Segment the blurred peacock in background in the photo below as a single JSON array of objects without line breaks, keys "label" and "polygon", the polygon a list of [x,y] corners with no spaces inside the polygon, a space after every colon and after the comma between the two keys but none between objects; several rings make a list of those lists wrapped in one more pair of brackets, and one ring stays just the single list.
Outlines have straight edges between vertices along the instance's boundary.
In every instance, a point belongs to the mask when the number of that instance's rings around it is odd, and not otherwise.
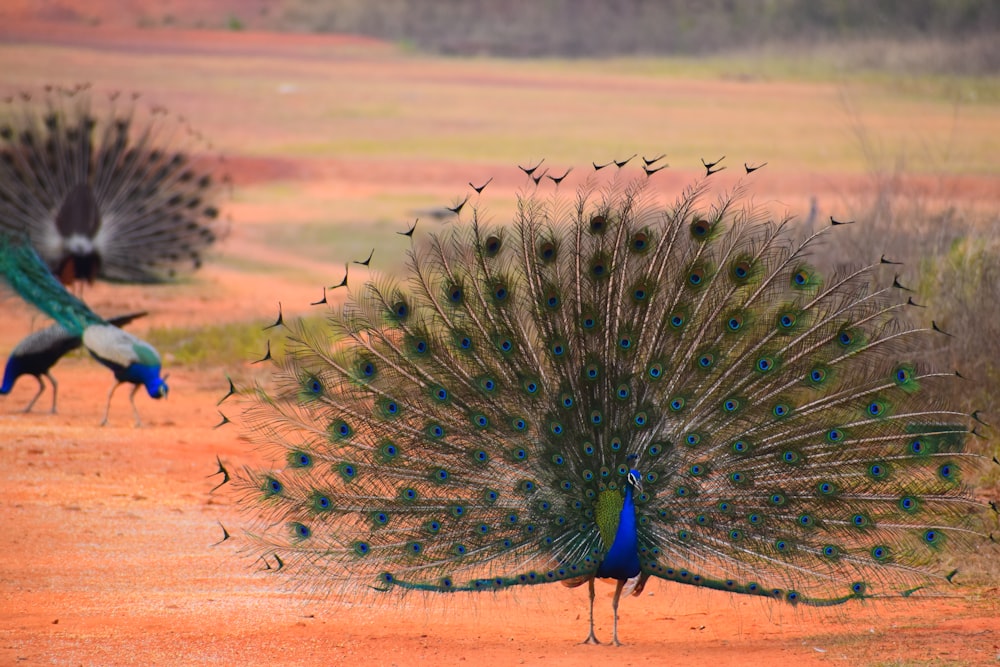
[{"label": "blurred peacock in background", "polygon": [[[54,324],[29,334],[14,347],[9,356],[0,387],[0,395],[6,395],[12,390],[18,378],[24,375],[32,375],[38,383],[38,390],[24,410],[25,413],[29,412],[46,388],[42,376],[47,377],[52,387],[52,403],[50,411],[53,415],[56,411],[58,384],[50,372],[51,368],[64,356],[82,345],[82,335],[71,334],[61,324]],[[137,312],[107,319],[109,325],[121,327],[138,318],[145,316],[146,312]]]},{"label": "blurred peacock in background", "polygon": [[224,231],[218,208],[226,178],[219,175],[220,165],[184,120],[154,106],[148,114],[138,113],[136,97],[111,94],[98,105],[88,84],[68,88],[46,88],[43,95],[20,94],[0,103],[0,229],[15,234],[26,234],[41,257],[64,283],[98,278],[114,281],[146,283],[172,279],[179,268],[200,268],[205,252]]},{"label": "blurred peacock in background", "polygon": [[955,391],[956,372],[933,369],[918,360],[924,340],[942,333],[905,323],[906,298],[897,285],[876,288],[880,263],[823,274],[814,266],[828,228],[796,241],[787,220],[772,221],[748,203],[745,184],[712,199],[707,177],[686,189],[672,205],[658,203],[644,175],[632,181],[621,172],[607,183],[591,178],[573,197],[543,196],[533,187],[520,196],[512,225],[487,225],[477,207],[468,222],[413,244],[403,283],[377,277],[328,318],[327,328],[292,322],[270,384],[245,392],[244,427],[279,465],[238,476],[251,551],[275,571],[294,572],[310,586],[351,596],[410,591],[488,591],[553,582],[590,586],[590,643],[597,643],[593,624],[594,578],[615,579],[613,643],[618,644],[618,605],[622,593],[639,594],[649,577],[811,606],[908,595],[953,576],[941,562],[985,540],[982,507],[962,480],[982,458],[965,449],[978,417],[951,409],[942,390]]},{"label": "blurred peacock in background", "polygon": [[113,371],[116,381],[109,393],[102,425],[107,424],[113,393],[120,384],[129,383],[134,385],[130,398],[137,426],[142,423],[134,399],[139,387],[144,386],[151,397],[157,399],[167,396],[168,388],[164,377],[160,377],[161,357],[153,346],[98,316],[82,301],[68,292],[52,273],[29,243],[0,234],[0,278],[23,299],[52,318],[70,339],[78,339],[96,360]]}]

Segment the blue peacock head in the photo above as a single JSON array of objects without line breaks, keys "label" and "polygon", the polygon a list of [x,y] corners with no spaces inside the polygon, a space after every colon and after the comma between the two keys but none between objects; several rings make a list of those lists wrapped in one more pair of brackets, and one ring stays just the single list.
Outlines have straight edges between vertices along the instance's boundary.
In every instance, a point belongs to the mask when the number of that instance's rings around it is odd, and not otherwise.
[{"label": "blue peacock head", "polygon": [[642,485],[642,474],[636,468],[631,468],[627,476],[627,483],[633,490],[635,494],[641,494],[643,490]]},{"label": "blue peacock head", "polygon": [[144,380],[144,384],[150,397],[154,399],[165,398],[168,394],[169,388],[166,382],[166,375],[162,379],[155,370],[151,375]]},{"label": "blue peacock head", "polygon": [[638,469],[638,456],[632,452],[626,458],[627,462],[626,464],[629,468],[626,478],[627,485],[633,490],[635,495],[641,494],[643,490],[642,483],[642,474]]}]

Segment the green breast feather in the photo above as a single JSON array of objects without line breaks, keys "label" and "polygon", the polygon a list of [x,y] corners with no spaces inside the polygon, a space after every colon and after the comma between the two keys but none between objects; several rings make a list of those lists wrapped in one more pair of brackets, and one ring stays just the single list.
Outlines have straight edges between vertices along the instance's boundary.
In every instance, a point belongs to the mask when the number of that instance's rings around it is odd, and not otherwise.
[{"label": "green breast feather", "polygon": [[624,505],[624,498],[618,490],[603,490],[599,495],[595,510],[597,523],[604,549],[607,550],[611,548],[619,525],[621,512]]}]

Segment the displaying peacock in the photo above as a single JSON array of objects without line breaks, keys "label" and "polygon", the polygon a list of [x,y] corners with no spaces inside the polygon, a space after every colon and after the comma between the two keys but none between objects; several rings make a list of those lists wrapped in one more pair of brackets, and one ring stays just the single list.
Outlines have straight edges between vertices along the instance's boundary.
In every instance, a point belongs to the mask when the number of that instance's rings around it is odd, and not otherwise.
[{"label": "displaying peacock", "polygon": [[71,337],[79,337],[82,344],[96,360],[112,370],[116,380],[109,394],[102,425],[107,424],[113,392],[122,382],[135,385],[130,397],[137,427],[141,422],[134,398],[140,386],[145,386],[149,395],[156,400],[167,395],[169,387],[160,375],[161,361],[159,353],[148,343],[101,318],[79,299],[68,292],[53,275],[35,251],[28,243],[0,235],[0,275],[6,284],[22,298],[49,316]]},{"label": "displaying peacock", "polygon": [[179,267],[200,267],[205,250],[224,232],[218,210],[223,184],[218,165],[183,119],[172,117],[159,106],[147,114],[139,113],[135,97],[124,99],[115,93],[96,105],[89,85],[70,88],[47,88],[43,96],[26,94],[12,97],[0,106],[0,230],[27,235],[39,254],[64,283],[98,278],[129,282],[159,282],[172,278]]},{"label": "displaying peacock", "polygon": [[[42,376],[47,377],[52,387],[52,404],[50,412],[55,414],[58,386],[55,379],[49,371],[64,355],[82,346],[82,336],[70,333],[59,324],[54,324],[30,334],[21,340],[10,353],[0,386],[0,395],[6,395],[12,390],[18,378],[24,375],[32,375],[38,383],[38,390],[26,407],[24,413],[30,412],[35,403],[44,391],[45,385]],[[107,319],[109,324],[120,328],[138,318],[145,316],[146,312],[138,312]]]},{"label": "displaying peacock", "polygon": [[709,202],[710,174],[669,205],[659,204],[645,175],[630,181],[623,171],[610,181],[589,180],[574,199],[525,191],[510,225],[486,224],[477,208],[468,222],[413,244],[403,282],[376,278],[319,328],[292,323],[270,385],[250,391],[243,420],[250,435],[279,461],[273,469],[247,470],[239,480],[252,550],[275,570],[294,572],[310,585],[346,593],[496,591],[521,585],[590,583],[590,643],[594,643],[594,578],[615,579],[613,642],[618,643],[618,604],[623,591],[639,592],[650,578],[810,605],[906,595],[951,578],[939,561],[983,539],[979,509],[962,480],[978,459],[965,448],[975,418],[950,408],[944,393],[957,376],[919,362],[922,340],[940,333],[905,323],[906,298],[896,286],[875,288],[879,264],[823,274],[813,266],[828,228],[797,242],[786,219],[776,222],[748,203],[744,185]]}]

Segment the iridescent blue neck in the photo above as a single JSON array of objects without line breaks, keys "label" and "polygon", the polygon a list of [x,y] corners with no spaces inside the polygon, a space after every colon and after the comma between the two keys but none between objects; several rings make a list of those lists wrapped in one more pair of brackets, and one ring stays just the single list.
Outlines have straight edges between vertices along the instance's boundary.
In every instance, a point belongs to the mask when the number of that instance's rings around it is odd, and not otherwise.
[{"label": "iridescent blue neck", "polygon": [[639,574],[640,568],[638,552],[637,523],[632,486],[626,483],[624,503],[620,514],[619,521],[614,540],[604,559],[600,565],[597,572],[598,577],[626,580]]}]

